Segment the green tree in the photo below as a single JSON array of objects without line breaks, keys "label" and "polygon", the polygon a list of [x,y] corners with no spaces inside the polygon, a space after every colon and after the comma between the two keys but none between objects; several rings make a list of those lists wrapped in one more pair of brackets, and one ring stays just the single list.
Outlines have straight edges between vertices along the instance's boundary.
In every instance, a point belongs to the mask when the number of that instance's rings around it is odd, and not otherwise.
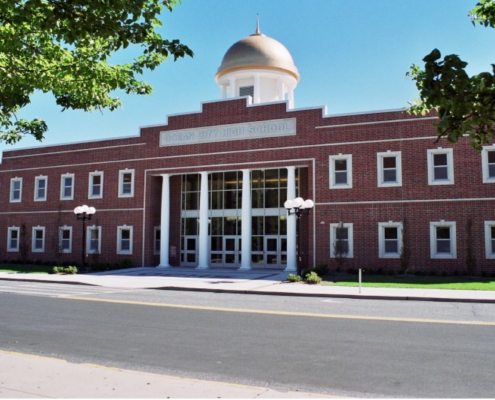
[{"label": "green tree", "polygon": [[[424,58],[425,65],[423,70],[419,66],[413,65],[408,74],[414,80],[419,91],[419,99],[414,101],[409,110],[415,114],[424,114],[433,110],[437,112],[440,120],[437,125],[438,139],[445,137],[450,143],[455,143],[465,134],[469,136],[470,143],[476,150],[481,150],[483,144],[491,143],[495,136],[495,65],[492,63],[492,71],[470,76],[465,71],[467,64],[456,55],[447,55],[443,59],[439,50],[435,49]],[[494,28],[495,20],[495,0],[480,0],[474,9],[469,12],[473,25],[479,24],[486,27]]]},{"label": "green tree", "polygon": [[[27,120],[17,118],[18,111],[30,103],[30,99],[35,91],[54,94],[56,103],[63,109],[77,109],[87,111],[106,109],[113,110],[121,106],[121,101],[116,95],[115,90],[121,90],[128,94],[149,94],[153,91],[150,85],[136,78],[146,70],[152,70],[172,55],[175,61],[180,57],[193,56],[192,51],[178,40],[166,40],[157,32],[161,24],[159,17],[164,9],[173,10],[181,0],[1,0],[0,8],[0,142],[15,143],[24,135],[32,135],[40,141],[48,129],[47,124],[41,119]],[[110,64],[112,55],[129,47],[137,50],[138,56],[126,63]]]}]

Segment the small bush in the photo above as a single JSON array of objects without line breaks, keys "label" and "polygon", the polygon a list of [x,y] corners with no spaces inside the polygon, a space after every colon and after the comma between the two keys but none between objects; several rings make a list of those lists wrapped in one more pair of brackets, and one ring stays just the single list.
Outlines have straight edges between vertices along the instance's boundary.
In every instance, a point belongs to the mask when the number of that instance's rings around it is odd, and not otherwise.
[{"label": "small bush", "polygon": [[134,265],[132,260],[128,258],[124,258],[120,263],[120,268],[124,269],[128,268],[132,268]]},{"label": "small bush", "polygon": [[289,274],[287,278],[287,281],[292,282],[300,282],[302,278],[301,277],[301,276],[294,274]]},{"label": "small bush", "polygon": [[70,274],[75,274],[78,272],[77,267],[73,266],[66,266],[68,267],[60,266],[54,266],[52,269],[51,274],[63,274],[61,273]]},{"label": "small bush", "polygon": [[322,278],[317,275],[313,270],[312,272],[310,272],[305,275],[305,279],[306,283],[311,284],[317,284],[321,282],[322,280]]},{"label": "small bush", "polygon": [[317,273],[320,277],[325,275],[328,273],[329,269],[327,265],[325,264],[321,264],[317,266],[312,270]]}]

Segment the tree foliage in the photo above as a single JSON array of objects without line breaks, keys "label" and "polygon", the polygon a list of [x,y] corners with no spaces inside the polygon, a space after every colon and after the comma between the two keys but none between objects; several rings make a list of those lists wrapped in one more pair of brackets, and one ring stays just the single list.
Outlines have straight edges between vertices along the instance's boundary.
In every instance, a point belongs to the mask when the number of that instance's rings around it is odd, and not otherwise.
[{"label": "tree foliage", "polygon": [[[193,55],[192,51],[178,40],[166,40],[156,31],[161,25],[159,18],[163,10],[173,11],[179,0],[1,0],[0,8],[0,142],[15,143],[24,135],[30,134],[40,141],[49,127],[42,119],[26,120],[17,118],[18,111],[30,103],[30,99],[35,91],[54,94],[56,103],[63,109],[76,109],[90,111],[97,109],[114,110],[121,106],[121,101],[114,92],[121,89],[128,94],[150,94],[153,88],[145,82],[138,80],[137,76],[148,70],[153,70],[169,57],[178,58]],[[111,64],[111,56],[131,46],[139,49],[139,55],[129,63]]]},{"label": "tree foliage", "polygon": [[[443,59],[439,50],[435,49],[424,58],[425,65],[423,70],[419,66],[413,65],[408,73],[416,83],[419,93],[419,99],[414,101],[409,110],[415,114],[424,114],[435,109],[440,120],[437,126],[438,138],[446,137],[450,143],[455,143],[464,135],[468,135],[472,146],[477,150],[481,150],[483,144],[491,143],[495,138],[495,65],[492,63],[492,71],[469,76],[465,70],[467,63],[455,55],[447,55]],[[474,25],[479,24],[483,26],[493,28],[495,23],[495,0],[481,0],[469,14]]]}]

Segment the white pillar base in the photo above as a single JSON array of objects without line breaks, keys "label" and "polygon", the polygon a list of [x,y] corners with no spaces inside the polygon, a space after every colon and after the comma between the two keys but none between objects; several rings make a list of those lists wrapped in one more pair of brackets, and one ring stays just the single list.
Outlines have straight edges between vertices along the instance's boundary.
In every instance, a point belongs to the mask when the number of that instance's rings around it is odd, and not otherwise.
[{"label": "white pillar base", "polygon": [[171,268],[171,266],[169,265],[159,265],[155,268],[164,269]]}]

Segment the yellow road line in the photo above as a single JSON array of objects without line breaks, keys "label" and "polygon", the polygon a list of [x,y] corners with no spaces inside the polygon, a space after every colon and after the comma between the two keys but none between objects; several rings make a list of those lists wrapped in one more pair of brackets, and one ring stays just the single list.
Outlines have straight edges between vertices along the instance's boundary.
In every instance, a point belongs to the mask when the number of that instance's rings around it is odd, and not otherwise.
[{"label": "yellow road line", "polygon": [[66,361],[67,360],[50,357],[37,355],[33,354],[23,353],[11,351],[1,350],[0,348],[0,353],[2,354],[18,356],[23,356],[42,359],[53,361],[61,362],[65,363]]},{"label": "yellow road line", "polygon": [[341,319],[377,321],[402,322],[431,323],[442,324],[467,325],[490,326],[495,326],[495,322],[473,321],[440,320],[432,319],[408,318],[378,317],[351,315],[328,314],[282,311],[270,311],[250,309],[240,309],[219,307],[183,305],[179,304],[159,303],[134,301],[103,299],[71,296],[60,298],[62,299],[79,300],[83,301],[98,302],[121,304],[159,307],[211,311],[242,313],[286,316],[310,317],[319,318]]}]

